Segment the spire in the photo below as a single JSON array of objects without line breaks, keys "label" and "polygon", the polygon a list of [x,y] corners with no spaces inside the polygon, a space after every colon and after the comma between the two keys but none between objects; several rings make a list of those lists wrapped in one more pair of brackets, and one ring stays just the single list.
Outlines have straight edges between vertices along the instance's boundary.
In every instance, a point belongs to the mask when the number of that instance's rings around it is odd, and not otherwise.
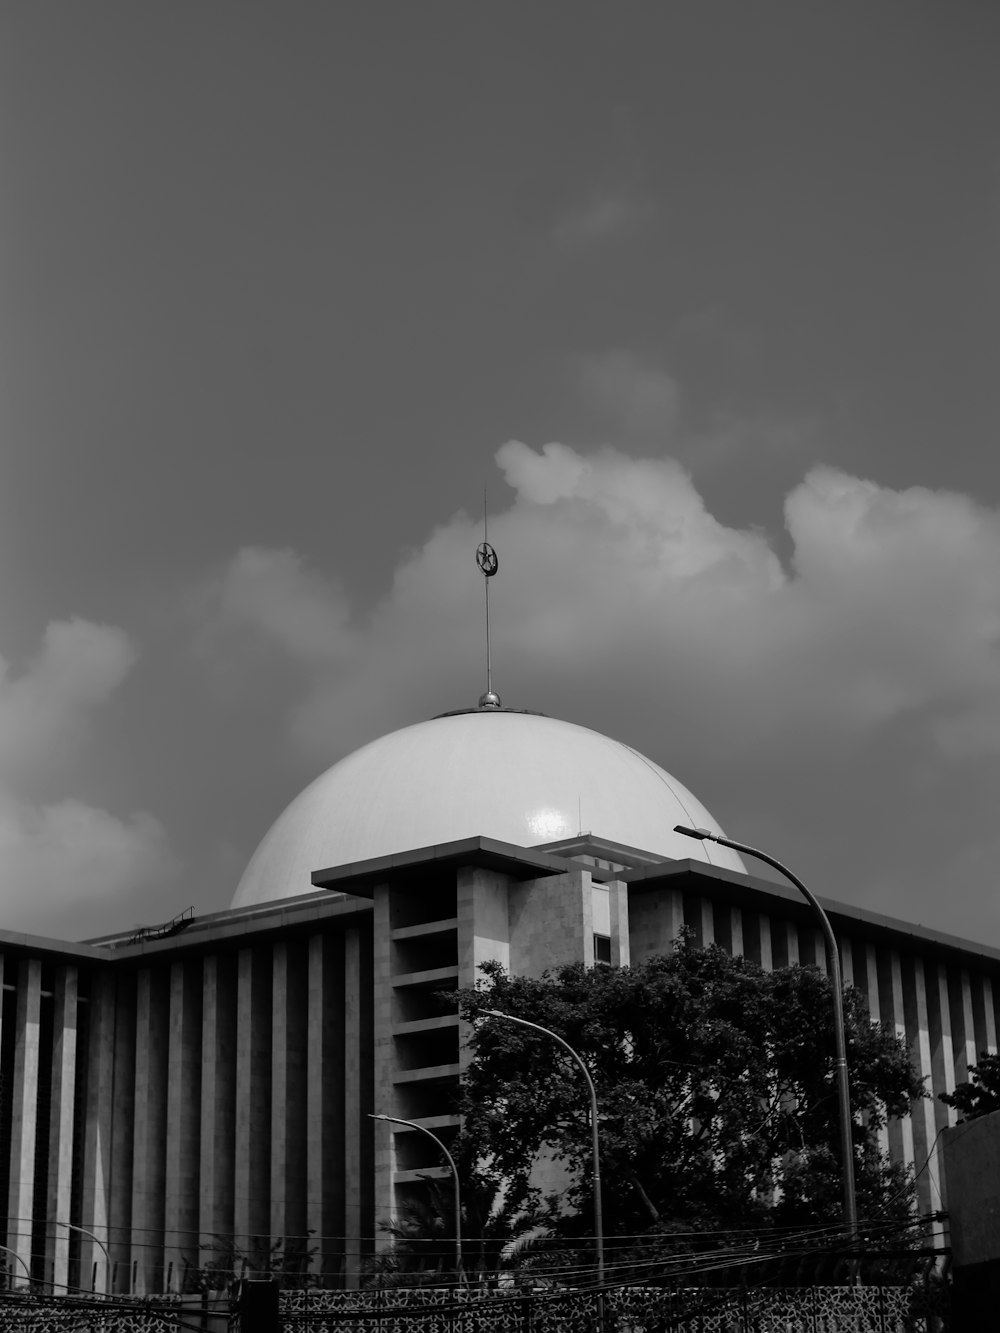
[{"label": "spire", "polygon": [[484,576],[486,640],[486,692],[479,698],[478,707],[482,709],[498,709],[502,707],[501,699],[492,688],[489,594],[490,579],[498,572],[498,558],[496,552],[488,541],[486,490],[484,485],[484,538],[477,548],[476,555],[478,566]]}]

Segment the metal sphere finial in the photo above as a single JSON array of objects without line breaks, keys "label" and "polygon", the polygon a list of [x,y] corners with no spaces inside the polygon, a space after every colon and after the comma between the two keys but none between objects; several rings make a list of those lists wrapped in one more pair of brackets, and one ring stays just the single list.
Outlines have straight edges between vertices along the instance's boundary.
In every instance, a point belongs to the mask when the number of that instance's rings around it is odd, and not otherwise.
[{"label": "metal sphere finial", "polygon": [[498,694],[497,694],[490,689],[479,697],[478,704],[478,708],[483,709],[490,709],[497,710],[502,708],[502,702]]}]

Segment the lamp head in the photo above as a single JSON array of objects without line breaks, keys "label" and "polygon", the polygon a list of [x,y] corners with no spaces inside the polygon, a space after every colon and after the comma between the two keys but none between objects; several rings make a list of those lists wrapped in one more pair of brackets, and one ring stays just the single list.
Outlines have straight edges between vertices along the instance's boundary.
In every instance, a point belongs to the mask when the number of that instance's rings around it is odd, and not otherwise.
[{"label": "lamp head", "polygon": [[690,828],[679,824],[674,827],[674,831],[683,835],[699,840],[707,840],[718,841],[717,836],[709,830],[704,828]]}]

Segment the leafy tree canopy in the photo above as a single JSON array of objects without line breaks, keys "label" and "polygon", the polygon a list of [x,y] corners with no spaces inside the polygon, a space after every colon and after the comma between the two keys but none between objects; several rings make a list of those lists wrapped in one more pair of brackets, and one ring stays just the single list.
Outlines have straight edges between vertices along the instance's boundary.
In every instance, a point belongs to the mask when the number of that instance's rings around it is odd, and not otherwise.
[{"label": "leafy tree canopy", "polygon": [[970,1079],[956,1087],[952,1094],[939,1094],[940,1101],[960,1112],[960,1118],[966,1121],[975,1119],[1000,1109],[1000,1055],[983,1051],[980,1057],[980,1064],[969,1066]]},{"label": "leafy tree canopy", "polygon": [[[585,1060],[598,1091],[605,1230],[618,1235],[742,1227],[837,1224],[842,1216],[831,987],[816,968],[790,967],[769,972],[718,947],[699,948],[684,934],[672,953],[632,967],[566,965],[537,978],[508,976],[498,963],[486,964],[481,984],[458,994],[460,1014],[474,1024],[470,1045],[474,1056],[463,1087],[461,1152],[481,1180],[530,1200],[532,1164],[545,1152],[566,1164],[573,1183],[563,1200],[561,1227],[572,1228],[572,1213],[587,1219],[591,1209],[589,1103],[579,1068],[550,1039],[515,1024],[479,1016],[493,1008],[537,1023],[561,1035]],[[848,988],[845,1003],[859,1214],[867,1219],[908,1221],[912,1216],[913,1180],[878,1150],[877,1132],[889,1118],[908,1115],[911,1100],[926,1095],[904,1044],[890,1029],[871,1021],[860,994]]]}]

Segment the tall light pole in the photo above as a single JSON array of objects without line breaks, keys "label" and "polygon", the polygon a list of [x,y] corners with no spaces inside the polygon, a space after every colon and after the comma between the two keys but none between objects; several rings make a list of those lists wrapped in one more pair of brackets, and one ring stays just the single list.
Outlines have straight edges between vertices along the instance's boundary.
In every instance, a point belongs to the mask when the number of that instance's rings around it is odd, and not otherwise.
[{"label": "tall light pole", "polygon": [[833,993],[836,1058],[835,1065],[838,1092],[842,1168],[843,1215],[849,1240],[853,1244],[857,1242],[858,1232],[850,1094],[846,1055],[842,971],[838,946],[829,918],[820,903],[803,882],[781,862],[760,850],[706,830],[676,825],[674,831],[692,838],[714,842],[765,862],[787,878],[801,893],[819,921],[825,940]]},{"label": "tall light pole", "polygon": [[33,1280],[31,1272],[29,1267],[21,1256],[13,1249],[0,1244],[0,1250],[8,1254],[20,1263],[27,1276],[29,1287]]},{"label": "tall light pole", "polygon": [[450,1151],[440,1139],[427,1128],[415,1122],[390,1115],[369,1113],[369,1118],[402,1125],[422,1133],[434,1141],[447,1160],[452,1173],[454,1189],[455,1245],[455,1264],[457,1276],[462,1277],[461,1206],[460,1185],[457,1167]]},{"label": "tall light pole", "polygon": [[106,1246],[93,1232],[82,1226],[57,1219],[54,1225],[67,1227],[70,1231],[75,1231],[91,1239],[100,1249],[104,1254],[106,1266],[105,1295],[109,1295],[112,1271],[110,1255]]},{"label": "tall light pole", "polygon": [[603,1286],[604,1276],[604,1247],[601,1190],[598,1118],[596,1091],[591,1075],[580,1055],[558,1034],[536,1023],[497,1010],[483,1010],[484,1015],[516,1023],[544,1034],[556,1041],[576,1062],[582,1071],[586,1080],[590,1099],[592,1138],[592,1166],[595,1242],[598,1286]]}]

